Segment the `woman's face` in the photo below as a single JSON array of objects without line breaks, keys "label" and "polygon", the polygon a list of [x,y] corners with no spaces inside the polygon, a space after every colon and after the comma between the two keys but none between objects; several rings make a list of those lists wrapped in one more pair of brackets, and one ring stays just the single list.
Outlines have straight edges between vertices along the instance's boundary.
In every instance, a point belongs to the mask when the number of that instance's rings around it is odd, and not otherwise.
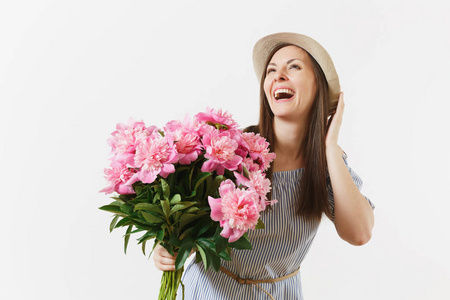
[{"label": "woman's face", "polygon": [[286,46],[277,51],[273,56],[266,69],[266,77],[264,83],[264,88],[265,94],[275,118],[280,118],[297,121],[301,118],[305,118],[309,115],[316,93],[317,88],[312,63],[306,51],[296,46]]}]

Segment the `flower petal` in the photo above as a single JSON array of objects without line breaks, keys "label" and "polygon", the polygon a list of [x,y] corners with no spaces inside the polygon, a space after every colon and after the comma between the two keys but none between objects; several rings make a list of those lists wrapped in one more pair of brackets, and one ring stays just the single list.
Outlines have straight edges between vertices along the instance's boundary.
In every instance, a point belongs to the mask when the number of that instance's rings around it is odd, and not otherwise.
[{"label": "flower petal", "polygon": [[202,165],[201,170],[203,172],[211,172],[215,170],[218,165],[219,164],[211,160],[208,160]]},{"label": "flower petal", "polygon": [[211,219],[215,221],[222,221],[223,217],[223,214],[221,210],[221,198],[214,198],[209,196],[208,198],[208,202],[210,206],[211,210]]},{"label": "flower petal", "polygon": [[235,228],[232,232],[230,236],[229,237],[229,238],[228,242],[231,243],[237,241],[245,232],[245,230],[240,230]]}]

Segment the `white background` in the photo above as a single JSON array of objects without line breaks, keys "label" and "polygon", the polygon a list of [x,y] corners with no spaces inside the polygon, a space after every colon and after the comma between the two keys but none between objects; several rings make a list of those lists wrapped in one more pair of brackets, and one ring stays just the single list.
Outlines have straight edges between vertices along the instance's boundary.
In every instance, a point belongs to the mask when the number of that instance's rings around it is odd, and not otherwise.
[{"label": "white background", "polygon": [[109,233],[110,214],[96,209],[111,200],[98,192],[106,183],[102,175],[110,152],[106,140],[118,122],[126,122],[130,116],[161,127],[169,120],[182,118],[185,113],[195,114],[209,106],[231,111],[241,127],[256,123],[258,114],[258,88],[251,59],[253,45],[261,37],[274,32],[287,31],[303,33],[319,41],[330,53],[339,75],[346,105],[339,143],[349,156],[349,164],[364,180],[363,193],[375,203],[376,223],[371,241],[362,247],[352,246],[339,238],[331,222],[324,219],[313,245],[302,266],[302,282],[305,299],[449,299],[448,285],[450,281],[449,236],[450,136],[448,114],[450,67],[449,5],[447,1],[260,1],[2,1],[0,7],[0,152],[1,211],[0,288],[2,299],[156,299],[161,274],[143,254],[132,237],[126,256],[123,252],[123,229]]}]

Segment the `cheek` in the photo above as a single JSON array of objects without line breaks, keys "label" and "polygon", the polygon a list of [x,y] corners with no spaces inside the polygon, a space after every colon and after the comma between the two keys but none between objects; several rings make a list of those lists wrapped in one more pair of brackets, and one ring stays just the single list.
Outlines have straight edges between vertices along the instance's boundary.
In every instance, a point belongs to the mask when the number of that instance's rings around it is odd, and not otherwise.
[{"label": "cheek", "polygon": [[304,86],[303,87],[304,95],[308,97],[309,98],[314,98],[316,94],[317,86],[315,80],[316,79],[311,79],[304,81],[302,85]]}]

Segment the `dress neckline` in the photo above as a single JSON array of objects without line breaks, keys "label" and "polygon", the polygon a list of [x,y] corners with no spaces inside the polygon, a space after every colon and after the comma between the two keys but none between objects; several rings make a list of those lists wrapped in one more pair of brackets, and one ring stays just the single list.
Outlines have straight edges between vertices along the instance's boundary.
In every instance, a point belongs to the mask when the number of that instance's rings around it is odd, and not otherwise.
[{"label": "dress neckline", "polygon": [[301,178],[302,177],[304,172],[304,168],[299,168],[301,169],[297,169],[284,171],[273,172],[272,175],[273,173],[272,179],[274,184],[281,183],[296,182],[298,183]]},{"label": "dress neckline", "polygon": [[282,173],[297,171],[303,170],[306,168],[299,168],[297,169],[282,171],[273,172],[272,174],[284,174]]}]

